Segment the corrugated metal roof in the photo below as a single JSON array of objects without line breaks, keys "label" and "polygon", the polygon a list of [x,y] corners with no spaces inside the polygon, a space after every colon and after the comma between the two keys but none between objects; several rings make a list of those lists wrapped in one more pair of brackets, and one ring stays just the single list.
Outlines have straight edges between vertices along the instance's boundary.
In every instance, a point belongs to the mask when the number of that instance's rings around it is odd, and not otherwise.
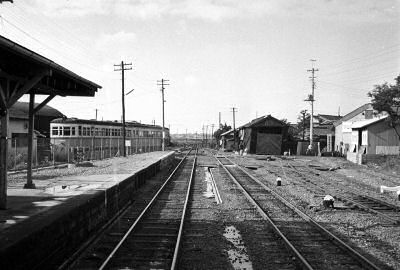
[{"label": "corrugated metal roof", "polygon": [[230,130],[225,132],[220,135],[223,136],[230,134],[228,133],[233,133],[233,129]]},{"label": "corrugated metal roof", "polygon": [[353,118],[354,117],[359,114],[368,109],[372,109],[372,105],[371,103],[367,103],[357,108],[344,116],[339,120],[333,123],[334,126],[336,127],[342,123],[343,122]]},{"label": "corrugated metal roof", "polygon": [[366,120],[358,121],[353,123],[351,127],[353,128],[351,129],[358,129],[363,128],[365,127],[373,124],[384,120],[384,119],[388,118],[388,115],[386,115],[378,118],[374,118]]}]

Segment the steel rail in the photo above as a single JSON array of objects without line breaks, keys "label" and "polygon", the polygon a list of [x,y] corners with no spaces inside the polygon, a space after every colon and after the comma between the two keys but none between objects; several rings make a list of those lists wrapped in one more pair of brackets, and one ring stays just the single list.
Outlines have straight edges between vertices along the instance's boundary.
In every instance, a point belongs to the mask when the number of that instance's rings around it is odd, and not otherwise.
[{"label": "steel rail", "polygon": [[[351,203],[355,205],[359,208],[364,210],[375,214],[382,217],[383,218],[389,220],[393,225],[397,225],[400,224],[400,220],[396,218],[390,216],[386,214],[371,208],[361,203],[355,201],[351,198],[347,196],[341,195],[340,195],[336,192],[333,191],[332,188],[329,188],[329,193],[331,193],[333,197],[339,200],[346,201]],[[303,175],[304,176],[308,176],[303,172],[302,172],[297,169],[292,165],[288,163],[288,166],[298,173]],[[314,184],[322,189],[326,190],[326,188],[324,188],[314,183]],[[374,198],[370,197],[370,198],[374,200]],[[358,194],[352,194],[355,195],[360,195]]]},{"label": "steel rail", "polygon": [[196,148],[196,153],[194,159],[190,178],[186,194],[184,206],[179,229],[177,239],[173,256],[172,264],[170,269],[173,270],[177,269],[177,263],[180,247],[182,237],[183,233],[184,222],[186,214],[187,207],[191,190],[195,171],[196,167],[197,153],[198,150]]},{"label": "steel rail", "polygon": [[218,158],[219,157],[215,157],[217,161],[222,167],[226,172],[228,175],[232,180],[239,188],[250,202],[255,206],[257,210],[264,219],[268,221],[274,230],[281,238],[289,249],[302,264],[305,268],[305,269],[312,270],[314,269],[309,263],[302,255],[293,245],[275,224],[273,221],[267,214],[254,199],[243,187],[222,163]]},{"label": "steel rail", "polygon": [[112,258],[128,237],[129,235],[147,211],[152,205],[153,203],[161,192],[163,191],[164,187],[168,184],[170,180],[176,172],[183,162],[185,160],[192,150],[190,150],[178,164],[176,167],[157,192],[153,197],[152,199],[138,217],[128,230],[124,235],[123,237],[116,246],[111,252],[103,263],[99,268],[99,270],[104,270],[107,265]]},{"label": "steel rail", "polygon": [[[298,214],[304,219],[312,224],[317,228],[328,236],[332,240],[336,242],[343,248],[348,251],[353,258],[357,259],[358,262],[369,269],[378,270],[381,269],[372,262],[363,256],[344,242],[339,238],[319,224],[313,219],[311,217],[304,213],[280,195],[273,190],[268,187],[264,184],[258,179],[254,176],[249,173],[240,166],[237,166],[239,169],[260,185],[266,190],[270,192],[280,200],[286,205]],[[233,164],[236,164],[228,158],[226,159],[230,160]]]},{"label": "steel rail", "polygon": [[213,189],[215,192],[215,196],[217,204],[221,204],[222,202],[222,200],[217,186],[214,178],[213,173],[211,168],[209,168],[209,173],[210,171],[211,178]]}]

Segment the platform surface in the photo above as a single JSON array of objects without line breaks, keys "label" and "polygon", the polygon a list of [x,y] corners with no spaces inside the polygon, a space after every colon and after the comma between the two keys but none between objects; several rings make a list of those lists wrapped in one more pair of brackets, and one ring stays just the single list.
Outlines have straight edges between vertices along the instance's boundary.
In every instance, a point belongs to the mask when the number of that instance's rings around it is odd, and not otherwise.
[{"label": "platform surface", "polygon": [[23,189],[26,179],[26,173],[22,173],[9,176],[9,183],[7,193],[7,210],[0,210],[0,246],[2,239],[12,240],[8,238],[17,233],[12,230],[15,224],[19,224],[18,229],[19,233],[28,234],[31,226],[29,219],[37,215],[49,216],[53,214],[52,207],[61,205],[68,201],[68,207],[74,207],[72,202],[77,195],[94,193],[99,190],[103,190],[114,185],[139,171],[144,168],[150,166],[171,153],[167,151],[163,152],[159,151],[129,156],[125,158],[121,157],[98,161],[94,161],[86,167],[80,167],[56,169],[49,169],[33,172],[33,182],[37,188],[33,189]]}]

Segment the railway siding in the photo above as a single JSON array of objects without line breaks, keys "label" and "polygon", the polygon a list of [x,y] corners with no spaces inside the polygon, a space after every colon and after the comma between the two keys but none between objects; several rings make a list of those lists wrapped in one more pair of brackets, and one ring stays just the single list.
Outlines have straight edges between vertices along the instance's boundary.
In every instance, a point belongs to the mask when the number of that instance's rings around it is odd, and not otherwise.
[{"label": "railway siding", "polygon": [[[377,181],[376,178],[372,181],[368,181],[364,182],[364,177],[358,178],[357,171],[362,170],[363,177],[368,172],[366,168],[361,168],[339,163],[341,166],[346,167],[346,174],[354,175],[356,177],[349,178],[344,175],[341,169],[334,171],[322,171],[303,169],[311,172],[307,175],[292,173],[289,167],[283,163],[287,177],[283,176],[282,167],[278,159],[274,161],[259,160],[254,157],[250,156],[245,158],[234,158],[245,165],[257,166],[258,170],[246,170],[256,176],[265,184],[302,210],[336,234],[341,236],[344,240],[358,251],[380,265],[386,264],[389,269],[399,269],[400,251],[399,241],[400,229],[398,225],[392,225],[375,214],[356,208],[350,205],[346,206],[337,201],[335,203],[338,207],[334,209],[324,209],[321,204],[323,196],[337,183],[357,190],[362,194],[369,194],[381,199],[389,203],[393,203],[392,198],[387,193],[384,199],[377,189],[371,188],[371,183]],[[310,161],[300,160],[304,162],[294,164],[297,169],[306,166]],[[278,176],[282,176],[282,186],[277,187],[275,181]],[[326,184],[326,189],[325,191],[311,183],[315,181],[321,185]],[[334,160],[331,160],[330,167],[335,166]],[[380,176],[377,172],[373,172],[374,177]]]}]

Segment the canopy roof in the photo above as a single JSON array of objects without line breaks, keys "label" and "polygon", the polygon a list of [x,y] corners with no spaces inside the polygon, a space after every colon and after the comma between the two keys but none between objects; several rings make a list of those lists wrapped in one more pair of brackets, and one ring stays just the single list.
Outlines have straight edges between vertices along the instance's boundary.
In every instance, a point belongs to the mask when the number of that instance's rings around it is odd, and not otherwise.
[{"label": "canopy roof", "polygon": [[[23,95],[32,91],[36,94],[68,96],[94,96],[95,92],[102,87],[82,77],[54,62],[45,57],[34,52],[0,35],[0,85],[3,89],[7,87],[9,90],[8,96],[12,97],[15,92],[21,93],[20,88],[23,88],[27,83],[32,82],[28,92],[24,92]],[[16,102],[15,98],[19,98],[22,95],[17,95],[6,105],[10,106]]]}]

